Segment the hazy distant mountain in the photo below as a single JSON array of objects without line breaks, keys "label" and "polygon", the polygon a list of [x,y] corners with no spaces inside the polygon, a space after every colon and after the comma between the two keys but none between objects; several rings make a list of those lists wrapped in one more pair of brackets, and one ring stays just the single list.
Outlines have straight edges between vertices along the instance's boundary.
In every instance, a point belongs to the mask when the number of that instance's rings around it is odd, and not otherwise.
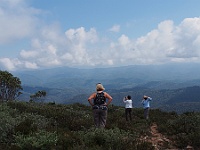
[{"label": "hazy distant mountain", "polygon": [[169,64],[167,65],[139,65],[119,67],[107,68],[84,69],[80,69],[65,67],[56,68],[52,69],[41,70],[25,71],[21,72],[17,71],[12,73],[21,79],[23,85],[34,86],[41,86],[51,88],[85,88],[92,89],[96,83],[101,82],[108,88],[119,88],[121,89],[129,87],[134,87],[142,84],[143,85],[147,83],[154,82],[157,84],[159,81],[161,86],[163,83],[167,86],[176,86],[176,87],[180,86],[184,86],[191,85],[191,81],[193,86],[196,82],[200,83],[200,64]]},{"label": "hazy distant mountain", "polygon": [[141,107],[141,99],[144,94],[150,95],[156,100],[152,102],[152,106],[157,107],[167,107],[170,105],[176,105],[180,103],[194,102],[198,104],[199,100],[194,101],[192,97],[195,94],[197,99],[200,95],[197,94],[200,93],[198,86],[200,86],[200,69],[199,64],[169,64],[167,65],[142,65],[130,66],[107,68],[83,69],[72,68],[66,67],[56,68],[52,69],[17,72],[12,72],[13,75],[19,77],[22,83],[24,89],[23,93],[20,97],[20,99],[25,100],[29,100],[29,96],[39,90],[45,90],[47,93],[45,100],[47,102],[55,101],[57,103],[65,103],[67,104],[77,102],[88,104],[87,99],[90,93],[95,91],[95,87],[96,83],[101,82],[105,87],[108,92],[112,94],[113,98],[113,104],[119,105],[123,105],[122,98],[128,94],[132,95],[134,102],[135,107]]}]

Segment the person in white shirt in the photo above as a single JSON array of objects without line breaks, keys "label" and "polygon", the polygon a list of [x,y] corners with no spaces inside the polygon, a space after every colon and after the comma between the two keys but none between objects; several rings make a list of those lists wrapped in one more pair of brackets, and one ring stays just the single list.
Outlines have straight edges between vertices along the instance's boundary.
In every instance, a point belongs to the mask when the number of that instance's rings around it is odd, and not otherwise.
[{"label": "person in white shirt", "polygon": [[123,102],[125,103],[125,111],[126,121],[130,121],[128,120],[132,121],[132,107],[133,109],[132,103],[131,96],[129,95],[123,98]]},{"label": "person in white shirt", "polygon": [[142,103],[144,110],[144,117],[145,119],[149,119],[149,115],[150,105],[150,101],[153,99],[151,97],[144,95],[143,98]]}]

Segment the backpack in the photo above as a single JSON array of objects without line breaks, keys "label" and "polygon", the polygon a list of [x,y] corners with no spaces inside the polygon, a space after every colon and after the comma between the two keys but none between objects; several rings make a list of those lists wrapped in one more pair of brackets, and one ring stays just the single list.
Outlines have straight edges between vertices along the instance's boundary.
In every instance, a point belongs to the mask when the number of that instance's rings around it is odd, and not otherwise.
[{"label": "backpack", "polygon": [[103,92],[99,93],[96,93],[96,96],[94,100],[94,105],[101,105],[105,103],[106,101],[106,97],[105,97]]}]

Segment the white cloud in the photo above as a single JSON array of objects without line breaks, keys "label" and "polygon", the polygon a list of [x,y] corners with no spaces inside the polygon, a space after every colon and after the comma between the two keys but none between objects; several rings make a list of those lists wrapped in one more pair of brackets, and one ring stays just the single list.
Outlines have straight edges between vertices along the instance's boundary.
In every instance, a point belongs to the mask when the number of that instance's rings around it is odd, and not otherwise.
[{"label": "white cloud", "polygon": [[109,31],[114,32],[119,32],[120,30],[120,25],[114,25],[113,27],[109,29]]},{"label": "white cloud", "polygon": [[173,42],[173,47],[169,52],[167,56],[178,58],[184,58],[189,61],[190,59],[192,62],[194,57],[199,57],[200,51],[199,43],[196,41],[199,41],[200,31],[199,22],[200,24],[200,18],[185,18],[180,25],[175,28],[173,36],[174,37]]},{"label": "white cloud", "polygon": [[3,68],[7,70],[15,70],[15,66],[13,62],[8,58],[1,58],[0,60],[0,64],[1,68]]},{"label": "white cloud", "polygon": [[37,15],[39,12],[39,10],[33,8],[26,5],[25,1],[23,0],[1,0],[0,3],[0,25],[1,23],[0,32],[0,44],[3,44],[11,42],[11,41],[21,39],[26,37],[30,37],[30,35],[34,34],[34,33],[38,19],[34,16]]},{"label": "white cloud", "polygon": [[[158,24],[158,27],[145,35],[136,39],[132,39],[123,32],[117,39],[109,39],[110,35],[99,36],[97,31],[94,27],[87,30],[84,27],[67,29],[64,33],[60,28],[59,23],[48,24],[40,23],[42,22],[37,16],[42,12],[27,5],[24,0],[0,0],[0,22],[1,26],[0,31],[0,44],[5,44],[13,40],[17,41],[19,39],[30,38],[30,48],[23,48],[19,53],[19,58],[0,58],[0,66],[9,70],[21,69],[25,68],[30,69],[35,69],[43,67],[70,66],[98,66],[96,65],[105,66],[129,65],[138,64],[151,64],[171,62],[200,62],[200,18],[185,18],[179,25],[175,25],[172,20],[166,20]],[[120,33],[120,25],[114,25],[109,31]]]},{"label": "white cloud", "polygon": [[[37,69],[43,65],[41,65],[37,66],[39,65],[35,62],[27,61],[15,58],[16,59],[6,58],[1,58],[0,61],[0,67],[1,69],[13,71],[23,69]],[[51,66],[52,64],[55,65],[55,63],[51,63],[51,65],[49,60],[48,62]]]},{"label": "white cloud", "polygon": [[26,62],[24,62],[25,68],[30,69],[37,69],[38,67],[36,63]]},{"label": "white cloud", "polygon": [[90,43],[96,42],[98,38],[96,34],[97,34],[95,29],[93,28],[92,28],[87,32],[86,32],[84,27],[81,27],[77,29],[70,29],[65,32],[65,34],[68,40],[69,40],[74,43],[78,43],[77,42],[81,44],[84,44],[86,42],[92,42]]},{"label": "white cloud", "polygon": [[127,36],[123,35],[118,39],[118,41],[120,45],[124,45],[124,46],[129,44],[130,42],[129,38]]},{"label": "white cloud", "polygon": [[[43,28],[41,31],[41,39],[33,39],[31,44],[32,46],[31,50],[21,50],[20,55],[22,60],[26,61],[26,64],[28,60],[29,61],[36,64],[41,67],[47,67],[63,65],[69,65],[73,66],[78,65],[90,65],[90,57],[88,53],[89,53],[90,49],[88,49],[89,45],[91,45],[95,43],[98,39],[97,35],[96,30],[92,28],[88,31],[86,31],[82,26],[81,28],[75,29],[70,29],[65,32],[65,34],[61,35],[60,34],[62,33],[56,32],[60,30],[53,30],[50,28]],[[51,29],[49,31],[49,33],[47,29]],[[28,67],[28,64],[24,66]]]},{"label": "white cloud", "polygon": [[159,24],[158,28],[151,31],[144,36],[134,40],[129,39],[129,37],[122,35],[118,40],[118,42],[112,42],[110,46],[111,51],[114,64],[116,65],[125,64],[123,65],[134,64],[154,64],[172,62],[199,62],[200,50],[200,46],[199,42],[200,38],[200,28],[199,24],[200,18],[187,18],[182,21],[180,25],[175,26],[172,20],[168,20],[164,21]]},{"label": "white cloud", "polygon": [[15,9],[14,5],[15,7],[17,4],[17,6],[21,4],[24,4],[24,0],[14,0],[16,1],[10,0],[0,0],[0,1],[2,4],[6,4],[10,5],[8,6],[12,8],[14,7]]},{"label": "white cloud", "polygon": [[34,50],[30,51],[23,50],[20,52],[20,56],[24,59],[34,58],[38,56],[38,52],[36,51],[32,51]]}]

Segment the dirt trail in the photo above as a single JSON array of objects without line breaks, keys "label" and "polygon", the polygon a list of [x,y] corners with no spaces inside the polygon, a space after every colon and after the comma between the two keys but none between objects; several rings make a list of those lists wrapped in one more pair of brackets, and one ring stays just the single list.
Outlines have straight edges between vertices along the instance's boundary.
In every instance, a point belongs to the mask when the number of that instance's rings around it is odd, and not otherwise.
[{"label": "dirt trail", "polygon": [[167,147],[168,149],[169,150],[179,150],[175,148],[171,145],[173,145],[173,141],[172,141],[160,133],[158,132],[157,128],[158,128],[156,123],[153,123],[151,127],[150,128],[150,135],[148,136],[142,137],[141,140],[146,141],[152,143],[152,144],[155,148],[157,150],[163,149],[163,147]]}]

